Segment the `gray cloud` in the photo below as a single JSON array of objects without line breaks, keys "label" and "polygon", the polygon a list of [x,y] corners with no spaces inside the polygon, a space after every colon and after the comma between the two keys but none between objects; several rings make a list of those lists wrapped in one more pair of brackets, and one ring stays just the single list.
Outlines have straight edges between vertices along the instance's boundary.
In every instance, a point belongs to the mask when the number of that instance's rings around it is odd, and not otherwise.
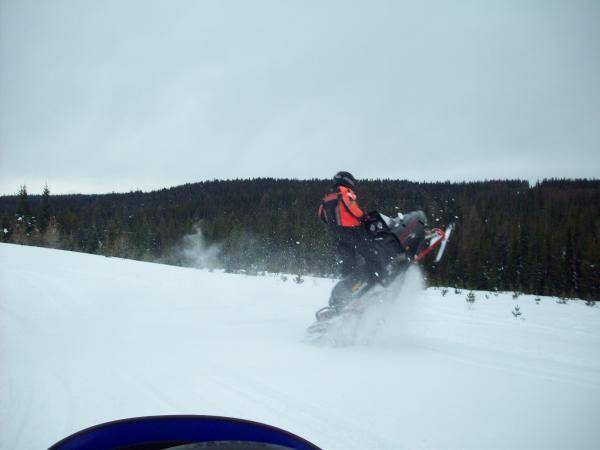
[{"label": "gray cloud", "polygon": [[0,0],[0,192],[12,193],[24,182],[35,192],[47,181],[54,192],[98,192],[150,189],[206,179],[263,176],[290,177],[327,177],[341,168],[355,172],[358,177],[388,177],[418,180],[467,180],[491,178],[598,177],[600,164],[600,57],[600,5],[596,2],[505,1],[501,2],[359,2],[225,1],[221,2],[75,1],[32,2]]}]

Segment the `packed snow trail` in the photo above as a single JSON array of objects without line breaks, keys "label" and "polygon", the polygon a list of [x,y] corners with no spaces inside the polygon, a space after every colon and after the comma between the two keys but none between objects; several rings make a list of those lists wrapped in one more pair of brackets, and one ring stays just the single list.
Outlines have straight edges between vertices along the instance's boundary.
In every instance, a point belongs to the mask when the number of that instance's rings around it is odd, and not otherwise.
[{"label": "packed snow trail", "polygon": [[[312,322],[314,310],[325,304],[333,281],[308,277],[302,285],[276,277],[254,277],[212,272],[38,248],[0,244],[0,448],[9,450],[44,448],[77,430],[103,422],[128,417],[164,414],[207,414],[231,416],[268,423],[291,431],[326,449],[507,449],[598,449],[600,432],[596,419],[600,410],[600,310],[575,301],[563,306],[546,297],[537,305],[530,295],[514,300],[507,293],[485,299],[481,292],[470,309],[464,300],[466,293],[441,295],[439,290],[408,288],[399,293],[395,308],[384,311],[383,324],[377,336],[358,335],[354,346],[318,346],[305,343],[305,328]],[[522,318],[517,319],[510,314],[516,303],[521,306]]]}]

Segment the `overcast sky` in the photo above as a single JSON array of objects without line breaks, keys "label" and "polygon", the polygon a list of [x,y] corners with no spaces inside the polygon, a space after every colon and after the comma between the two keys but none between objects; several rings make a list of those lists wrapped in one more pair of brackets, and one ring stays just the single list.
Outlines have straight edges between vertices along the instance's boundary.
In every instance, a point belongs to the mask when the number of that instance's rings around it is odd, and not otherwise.
[{"label": "overcast sky", "polygon": [[47,180],[52,193],[148,190],[208,179],[267,176],[305,178],[332,176],[338,170],[350,170],[358,177],[422,180],[477,180],[493,178],[600,177],[600,1],[478,1],[433,2],[371,1],[97,1],[48,1],[0,0],[0,193],[14,193],[22,183],[38,194]]}]

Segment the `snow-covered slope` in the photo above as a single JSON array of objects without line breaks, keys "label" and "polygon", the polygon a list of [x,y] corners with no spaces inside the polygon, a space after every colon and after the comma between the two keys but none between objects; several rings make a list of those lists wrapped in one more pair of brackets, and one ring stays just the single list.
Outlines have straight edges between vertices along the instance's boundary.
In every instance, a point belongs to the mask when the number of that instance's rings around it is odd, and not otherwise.
[{"label": "snow-covered slope", "polygon": [[[600,310],[576,301],[563,305],[544,297],[538,306],[528,295],[515,300],[507,293],[485,299],[481,292],[470,309],[464,300],[466,293],[441,295],[439,290],[414,290],[416,274],[398,297],[396,306],[386,311],[382,327],[376,336],[359,335],[356,344],[342,347],[309,344],[303,341],[314,310],[325,303],[333,281],[309,278],[301,285],[277,277],[249,277],[5,244],[0,245],[0,445],[2,449],[40,449],[79,429],[110,420],[134,416],[184,413],[234,416],[264,422],[290,430],[326,449],[415,449],[465,448],[588,449],[600,447],[600,429],[597,418],[600,411]],[[518,302],[523,316],[517,319],[510,313]]]}]

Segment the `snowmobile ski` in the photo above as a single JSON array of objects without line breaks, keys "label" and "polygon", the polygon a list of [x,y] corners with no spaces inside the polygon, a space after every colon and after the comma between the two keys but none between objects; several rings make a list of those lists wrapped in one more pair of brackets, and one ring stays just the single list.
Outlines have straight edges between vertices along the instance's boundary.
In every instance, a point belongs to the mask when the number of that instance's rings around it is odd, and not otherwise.
[{"label": "snowmobile ski", "polygon": [[445,235],[442,241],[435,259],[435,263],[439,263],[440,262],[442,258],[447,244],[454,227],[454,223],[450,223],[452,224],[449,224],[445,231]]}]

